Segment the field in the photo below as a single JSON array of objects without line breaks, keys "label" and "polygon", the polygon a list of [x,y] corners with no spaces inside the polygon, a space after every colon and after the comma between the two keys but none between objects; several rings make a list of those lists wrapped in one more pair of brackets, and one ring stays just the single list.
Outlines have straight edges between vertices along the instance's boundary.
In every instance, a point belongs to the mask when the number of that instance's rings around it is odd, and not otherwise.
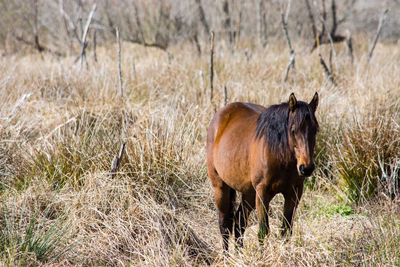
[{"label": "field", "polygon": [[[182,44],[169,48],[169,52],[122,42],[122,97],[119,85],[117,50],[115,45],[103,46],[97,50],[98,63],[88,54],[88,67],[74,64],[74,57],[57,58],[49,54],[28,53],[0,57],[0,208],[0,265],[67,266],[83,265],[130,266],[186,266],[210,264],[214,266],[334,266],[357,266],[361,265],[400,266],[400,208],[399,204],[400,144],[400,47],[390,43],[378,43],[371,60],[367,61],[368,43],[363,36],[355,38],[353,64],[343,44],[336,44],[331,66],[338,86],[332,85],[321,66],[318,52],[328,62],[329,44],[310,54],[305,43],[295,42],[296,59],[295,74],[290,73],[287,83],[282,81],[290,56],[283,40],[268,44],[264,49],[244,42],[233,52],[220,41],[215,48],[214,99],[210,101],[209,54],[198,56],[194,46]],[[216,108],[222,107],[224,102],[245,101],[267,105],[287,101],[290,93],[295,92],[297,99],[309,101],[317,90],[320,96],[317,118],[320,124],[316,152],[317,171],[306,180],[305,191],[295,217],[293,235],[288,240],[279,236],[283,196],[276,196],[270,209],[271,233],[262,248],[257,243],[257,218],[253,213],[245,236],[243,249],[235,250],[232,242],[229,255],[223,253],[212,189],[207,176],[205,161],[205,141],[208,124]],[[126,147],[118,173],[114,177],[110,176],[111,164],[124,141]]]}]

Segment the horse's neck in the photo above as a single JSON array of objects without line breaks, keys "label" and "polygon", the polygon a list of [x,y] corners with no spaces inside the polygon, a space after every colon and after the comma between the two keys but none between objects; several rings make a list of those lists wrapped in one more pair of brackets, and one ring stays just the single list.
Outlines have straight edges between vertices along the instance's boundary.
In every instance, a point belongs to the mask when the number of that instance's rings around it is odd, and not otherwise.
[{"label": "horse's neck", "polygon": [[262,151],[263,155],[262,159],[264,165],[275,166],[279,168],[285,168],[290,167],[294,165],[295,167],[296,163],[294,152],[290,151],[292,152],[288,153],[290,156],[289,158],[288,155],[278,154],[275,153],[269,149],[267,143],[263,141]]}]

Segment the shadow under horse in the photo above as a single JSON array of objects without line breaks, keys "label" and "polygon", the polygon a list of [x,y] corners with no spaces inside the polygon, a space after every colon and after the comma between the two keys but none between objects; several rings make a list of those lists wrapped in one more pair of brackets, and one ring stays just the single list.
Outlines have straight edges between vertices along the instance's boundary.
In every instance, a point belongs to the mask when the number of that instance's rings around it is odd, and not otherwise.
[{"label": "shadow under horse", "polygon": [[[224,249],[228,251],[228,240],[233,229],[236,243],[239,247],[243,246],[242,236],[246,228],[249,214],[255,207],[258,216],[259,224],[258,238],[261,245],[269,232],[268,213],[269,203],[276,194],[282,193],[285,199],[282,235],[291,234],[293,215],[302,195],[305,176],[310,176],[315,168],[313,158],[316,136],[319,127],[315,114],[318,104],[318,96],[316,92],[310,103],[296,100],[294,93],[289,96],[289,101],[278,105],[272,105],[267,108],[257,104],[238,102],[229,104],[218,111],[214,116],[209,127],[207,137],[207,162],[208,174],[214,190],[214,195],[218,211],[219,225]],[[237,210],[235,211],[236,190],[242,193],[242,200]]]}]

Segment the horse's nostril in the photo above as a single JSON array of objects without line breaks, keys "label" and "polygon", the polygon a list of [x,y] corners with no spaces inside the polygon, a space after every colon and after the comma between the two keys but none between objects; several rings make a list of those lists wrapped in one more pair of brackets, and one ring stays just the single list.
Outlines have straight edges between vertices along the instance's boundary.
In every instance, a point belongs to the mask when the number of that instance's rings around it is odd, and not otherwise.
[{"label": "horse's nostril", "polygon": [[315,169],[315,165],[313,163],[309,166],[307,167],[306,168],[304,164],[301,164],[299,167],[299,174],[303,176],[310,176],[314,170]]},{"label": "horse's nostril", "polygon": [[315,165],[313,164],[303,170],[303,175],[307,176],[311,175],[315,168]]},{"label": "horse's nostril", "polygon": [[304,173],[304,168],[305,170],[304,164],[301,164],[299,167],[300,172],[303,173]]}]

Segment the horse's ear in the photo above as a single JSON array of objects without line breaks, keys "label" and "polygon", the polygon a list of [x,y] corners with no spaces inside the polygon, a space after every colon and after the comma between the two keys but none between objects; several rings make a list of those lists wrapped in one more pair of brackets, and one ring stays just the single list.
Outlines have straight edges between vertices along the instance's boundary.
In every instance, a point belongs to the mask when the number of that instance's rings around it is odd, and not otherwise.
[{"label": "horse's ear", "polygon": [[297,103],[296,97],[295,97],[294,93],[291,93],[290,97],[289,98],[289,109],[290,111],[294,111],[296,107]]},{"label": "horse's ear", "polygon": [[316,92],[313,98],[309,104],[313,111],[315,112],[317,108],[319,100],[319,97],[317,92]]}]

